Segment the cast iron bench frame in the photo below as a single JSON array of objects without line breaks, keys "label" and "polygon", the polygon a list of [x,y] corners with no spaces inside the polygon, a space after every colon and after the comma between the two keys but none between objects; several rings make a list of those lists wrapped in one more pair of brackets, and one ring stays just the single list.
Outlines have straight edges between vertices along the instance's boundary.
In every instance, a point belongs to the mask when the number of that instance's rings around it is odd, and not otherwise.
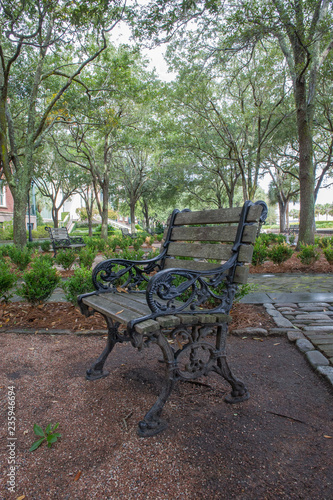
[{"label": "cast iron bench frame", "polygon": [[[92,278],[96,291],[78,296],[78,303],[83,314],[89,316],[97,312],[104,316],[108,327],[108,338],[106,348],[86,373],[87,380],[95,380],[108,375],[103,369],[107,357],[117,343],[129,342],[139,350],[154,343],[161,348],[165,370],[165,376],[161,391],[155,403],[138,425],[138,434],[142,437],[152,436],[166,428],[167,423],[159,417],[176,380],[193,380],[212,372],[219,374],[231,384],[232,392],[224,400],[230,403],[238,403],[249,399],[249,393],[243,382],[234,377],[226,361],[226,340],[230,318],[229,314],[238,286],[247,282],[248,266],[252,258],[253,244],[267,216],[267,205],[261,201],[254,203],[248,200],[242,208],[221,209],[196,212],[174,210],[169,220],[159,255],[147,261],[130,261],[122,259],[110,259],[99,263],[92,272]],[[212,309],[205,308],[204,304],[213,297],[215,303]],[[139,292],[137,286],[146,282],[146,290]],[[178,257],[194,257],[194,260],[185,260]],[[118,329],[121,324],[126,326],[126,330]],[[215,263],[207,261],[214,258]],[[210,341],[213,337],[215,345]]]},{"label": "cast iron bench frame", "polygon": [[53,228],[48,226],[44,228],[49,234],[53,248],[54,253],[54,257],[55,257],[58,249],[62,249],[71,248],[78,249],[86,246],[82,237],[69,237],[68,231],[66,227],[60,228]]}]

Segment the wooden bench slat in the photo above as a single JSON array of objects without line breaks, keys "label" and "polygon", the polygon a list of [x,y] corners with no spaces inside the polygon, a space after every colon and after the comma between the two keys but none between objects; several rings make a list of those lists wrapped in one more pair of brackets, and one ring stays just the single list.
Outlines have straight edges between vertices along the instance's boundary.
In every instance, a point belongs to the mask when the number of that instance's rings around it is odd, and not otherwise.
[{"label": "wooden bench slat", "polygon": [[[213,244],[207,243],[204,244],[190,243],[170,242],[167,254],[171,256],[190,257],[196,258],[213,259],[221,261],[227,261],[232,255],[232,245]],[[252,245],[242,245],[239,251],[239,256],[238,258],[239,262],[251,262],[253,251]]]},{"label": "wooden bench slat", "polygon": [[[182,212],[177,214],[175,220],[175,225],[209,224],[230,223],[238,223],[242,208],[243,207],[237,207],[233,208],[225,208],[214,210],[209,210],[190,212]],[[250,207],[248,214],[247,222],[254,222],[258,220],[262,212],[262,206],[258,205],[255,205]]]},{"label": "wooden bench slat", "polygon": [[[175,227],[172,232],[171,237],[171,241],[206,241],[229,242],[234,242],[237,231],[237,226],[213,227]],[[255,241],[257,230],[257,225],[253,225],[251,226],[246,226],[244,229],[242,241],[246,243],[252,243]]]},{"label": "wooden bench slat", "polygon": [[104,299],[111,303],[118,304],[119,306],[119,310],[123,309],[122,308],[131,310],[141,316],[148,315],[146,314],[151,314],[151,311],[147,304],[146,300],[142,301],[137,301],[133,296],[137,294],[127,293],[129,294],[123,293],[107,293],[103,295]]}]

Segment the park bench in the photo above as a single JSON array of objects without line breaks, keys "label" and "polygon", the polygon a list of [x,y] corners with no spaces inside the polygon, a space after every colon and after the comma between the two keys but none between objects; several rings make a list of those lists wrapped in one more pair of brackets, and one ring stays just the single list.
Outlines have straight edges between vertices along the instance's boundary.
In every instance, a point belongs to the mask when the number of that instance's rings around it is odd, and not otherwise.
[{"label": "park bench", "polygon": [[166,422],[159,417],[176,380],[192,381],[213,371],[228,381],[232,389],[231,394],[226,397],[226,402],[235,403],[247,400],[249,395],[244,383],[234,377],[226,361],[226,339],[230,318],[229,314],[238,285],[247,283],[248,265],[251,261],[254,242],[267,215],[267,205],[262,201],[254,203],[247,201],[243,207],[192,212],[188,210],[174,210],[169,219],[159,256],[145,261],[132,261],[120,259],[105,260],[97,265],[92,272],[92,278],[96,291],[78,296],[78,302],[82,313],[86,316],[99,312],[105,318],[108,328],[108,338],[106,347],[100,356],[87,371],[86,378],[93,381],[109,374],[102,370],[107,357],[116,344],[128,341],[139,350],[153,343],[160,347],[165,374],[161,391],[155,403],[139,424],[138,433],[141,437],[151,436],[166,428]]},{"label": "park bench", "polygon": [[54,255],[55,257],[58,249],[72,248],[76,249],[84,247],[85,245],[83,238],[79,237],[70,237],[66,227],[60,228],[45,227],[45,230],[48,231],[53,247]]}]

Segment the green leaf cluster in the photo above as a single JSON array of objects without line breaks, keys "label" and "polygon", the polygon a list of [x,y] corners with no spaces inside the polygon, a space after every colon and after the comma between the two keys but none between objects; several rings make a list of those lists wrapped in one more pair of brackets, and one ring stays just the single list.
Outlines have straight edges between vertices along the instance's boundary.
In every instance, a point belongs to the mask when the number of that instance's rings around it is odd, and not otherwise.
[{"label": "green leaf cluster", "polygon": [[48,424],[48,425],[45,430],[45,431],[37,424],[34,425],[34,433],[41,438],[39,439],[33,443],[29,450],[30,452],[34,451],[45,441],[46,441],[49,448],[61,437],[60,433],[55,432],[59,425],[59,423],[56,423],[52,429],[52,424]]}]

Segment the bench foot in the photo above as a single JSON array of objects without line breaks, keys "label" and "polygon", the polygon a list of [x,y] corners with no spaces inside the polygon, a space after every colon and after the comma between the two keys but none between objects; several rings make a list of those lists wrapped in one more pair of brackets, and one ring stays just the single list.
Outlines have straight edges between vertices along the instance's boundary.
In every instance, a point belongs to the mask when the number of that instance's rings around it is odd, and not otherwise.
[{"label": "bench foot", "polygon": [[225,397],[224,400],[226,403],[233,404],[243,402],[249,399],[250,398],[250,394],[247,390],[243,395],[233,395],[233,393],[230,394]]},{"label": "bench foot", "polygon": [[91,368],[86,371],[86,379],[90,381],[93,381],[98,379],[103,378],[109,375],[110,373],[111,372],[100,370],[95,370],[92,368]]},{"label": "bench foot", "polygon": [[149,422],[145,421],[144,420],[139,422],[138,427],[137,433],[139,437],[149,437],[153,436],[166,429],[168,425],[166,421],[162,419],[157,419],[159,420],[153,420]]}]

